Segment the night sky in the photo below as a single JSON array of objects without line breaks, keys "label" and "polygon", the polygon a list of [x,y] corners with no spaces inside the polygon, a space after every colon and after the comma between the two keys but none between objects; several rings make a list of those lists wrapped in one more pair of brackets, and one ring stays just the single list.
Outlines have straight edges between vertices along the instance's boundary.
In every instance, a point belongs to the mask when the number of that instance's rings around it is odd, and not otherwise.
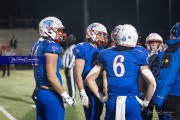
[{"label": "night sky", "polygon": [[[94,22],[98,22],[104,24],[107,28],[109,35],[109,39],[111,31],[114,27],[120,24],[131,24],[136,27],[138,31],[142,37],[141,41],[144,43],[144,41],[147,35],[153,32],[159,33],[165,40],[168,39],[169,33],[170,28],[178,21],[180,21],[180,0],[172,0],[171,12],[171,20],[169,15],[169,0],[139,0],[139,25],[137,25],[136,8],[136,0],[88,0],[89,20],[89,24]],[[38,22],[45,17],[50,16],[55,16],[59,18],[63,23],[66,29],[64,30],[69,34],[74,34],[77,38],[79,43],[80,42],[84,41],[84,27],[83,0],[1,0],[0,9],[0,19],[7,19],[7,20],[11,18],[12,20],[19,19],[35,19],[38,21],[29,26],[38,29]],[[0,23],[0,28],[10,28],[9,24]],[[13,28],[18,28],[23,26],[13,25]]]}]

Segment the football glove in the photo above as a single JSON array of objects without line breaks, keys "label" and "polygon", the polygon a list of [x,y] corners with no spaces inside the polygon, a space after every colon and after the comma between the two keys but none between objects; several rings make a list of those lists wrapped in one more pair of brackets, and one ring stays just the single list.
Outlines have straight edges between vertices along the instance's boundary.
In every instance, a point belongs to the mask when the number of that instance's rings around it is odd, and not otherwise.
[{"label": "football glove", "polygon": [[137,100],[142,107],[141,110],[144,111],[146,107],[147,107],[150,101],[149,101],[145,99],[143,101],[136,96],[135,96]]},{"label": "football glove", "polygon": [[75,102],[73,98],[72,98],[65,92],[64,91],[61,95],[64,99],[68,107],[69,106],[73,106]]},{"label": "football glove", "polygon": [[88,109],[89,105],[89,99],[87,95],[86,94],[85,90],[83,89],[81,90],[80,91],[81,103],[82,105],[87,107]]},{"label": "football glove", "polygon": [[109,97],[101,93],[99,93],[96,95],[102,103],[105,103],[107,100],[108,98]]}]

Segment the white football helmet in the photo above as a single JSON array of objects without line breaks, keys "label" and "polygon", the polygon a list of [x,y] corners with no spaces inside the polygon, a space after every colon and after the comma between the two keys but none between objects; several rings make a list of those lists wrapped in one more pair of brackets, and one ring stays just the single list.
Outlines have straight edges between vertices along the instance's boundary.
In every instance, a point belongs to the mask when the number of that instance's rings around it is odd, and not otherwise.
[{"label": "white football helmet", "polygon": [[55,40],[59,42],[61,41],[59,40],[64,41],[65,37],[66,39],[66,34],[64,33],[61,35],[63,36],[57,37],[57,31],[59,30],[63,30],[65,28],[62,23],[58,18],[50,16],[51,17],[47,17],[41,20],[39,24],[39,31],[41,36],[43,37],[47,37],[53,40]]},{"label": "white football helmet", "polygon": [[[153,52],[158,52],[162,50],[163,43],[163,39],[159,34],[155,33],[152,33],[147,36],[145,45],[146,45],[148,51],[150,52],[155,51]],[[157,48],[154,46],[150,46],[150,42],[153,42],[151,41],[155,41],[159,42],[159,46]]]},{"label": "white football helmet", "polygon": [[115,27],[111,34],[111,37],[114,42],[118,44],[117,45],[125,46],[130,47],[135,47],[138,39],[138,35],[136,30],[132,25],[128,24],[123,24],[125,25],[119,25]]},{"label": "white football helmet", "polygon": [[[90,24],[87,28],[86,35],[86,39],[90,39],[92,41],[96,42],[97,45],[101,45],[106,46],[108,42],[108,35],[106,27],[100,23],[94,23]],[[97,37],[97,34],[101,34],[102,37],[100,38]]]},{"label": "white football helmet", "polygon": [[117,45],[118,42],[116,38],[118,33],[120,29],[118,29],[122,27],[122,25],[119,25],[115,27],[111,33],[111,40]]}]

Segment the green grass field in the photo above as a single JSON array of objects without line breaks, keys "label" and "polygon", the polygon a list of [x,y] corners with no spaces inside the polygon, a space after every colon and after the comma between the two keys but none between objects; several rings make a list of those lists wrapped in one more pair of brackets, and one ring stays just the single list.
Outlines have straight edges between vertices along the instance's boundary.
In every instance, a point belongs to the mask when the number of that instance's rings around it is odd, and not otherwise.
[{"label": "green grass field", "polygon": [[[31,98],[31,95],[35,86],[35,82],[33,76],[33,71],[31,70],[12,70],[11,73],[10,77],[4,76],[6,77],[0,78],[0,106],[4,109],[17,120],[35,120],[35,108],[33,107],[34,103]],[[77,103],[75,106],[71,107],[66,107],[65,105],[66,113],[65,120],[85,120],[83,109],[80,102],[79,94],[78,92],[76,97],[77,99]],[[9,120],[9,118],[0,110],[0,120]],[[64,87],[67,91],[66,82],[63,70],[61,70],[62,77],[63,79]],[[102,120],[103,120],[104,116],[104,112],[103,111]],[[2,73],[0,70],[0,75],[2,75]]]},{"label": "green grass field", "polygon": [[[33,76],[33,71],[31,70],[12,70],[11,72],[11,76],[9,77],[6,76],[2,78],[0,78],[0,120],[35,120],[35,109],[33,106],[34,104],[31,98],[31,95],[35,86],[35,82]],[[66,111],[65,120],[85,120],[83,109],[80,102],[79,93],[77,93],[76,100],[77,98],[77,103],[75,106],[71,107],[67,107],[65,106]],[[64,84],[64,88],[67,90],[66,83],[63,70],[60,70],[60,72],[61,72]],[[105,112],[105,108],[104,110],[101,119],[102,120],[104,119]],[[155,115],[154,120],[157,120],[157,115]],[[0,75],[2,75],[2,73],[0,70]],[[11,116],[13,117],[11,118],[7,118]],[[5,110],[6,112],[2,111]]]}]

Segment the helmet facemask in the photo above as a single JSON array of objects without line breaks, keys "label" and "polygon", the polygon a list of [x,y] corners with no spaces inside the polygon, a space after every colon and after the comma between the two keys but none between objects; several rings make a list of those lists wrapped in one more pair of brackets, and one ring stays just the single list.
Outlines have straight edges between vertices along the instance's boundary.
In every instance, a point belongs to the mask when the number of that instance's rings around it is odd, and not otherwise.
[{"label": "helmet facemask", "polygon": [[[158,54],[158,52],[162,50],[163,43],[163,39],[162,38],[159,34],[155,33],[151,33],[151,35],[150,33],[146,39],[146,43],[145,44],[147,48],[147,49],[149,52],[149,54]],[[158,44],[158,45],[155,44],[159,43]],[[154,45],[151,45],[152,44]]]},{"label": "helmet facemask", "polygon": [[[67,35],[68,34],[64,33],[64,28],[57,28],[59,29],[55,29],[54,31],[56,34],[55,41],[59,43],[62,42],[63,42],[67,39]],[[60,35],[59,36],[59,34],[60,34]]]},{"label": "helmet facemask", "polygon": [[159,46],[152,45],[154,46],[150,46],[150,54],[158,54],[159,50],[159,48],[158,50]]},{"label": "helmet facemask", "polygon": [[95,37],[96,40],[94,41],[97,41],[97,45],[100,46],[106,46],[108,42],[108,37],[106,33],[97,31],[96,38]]}]

